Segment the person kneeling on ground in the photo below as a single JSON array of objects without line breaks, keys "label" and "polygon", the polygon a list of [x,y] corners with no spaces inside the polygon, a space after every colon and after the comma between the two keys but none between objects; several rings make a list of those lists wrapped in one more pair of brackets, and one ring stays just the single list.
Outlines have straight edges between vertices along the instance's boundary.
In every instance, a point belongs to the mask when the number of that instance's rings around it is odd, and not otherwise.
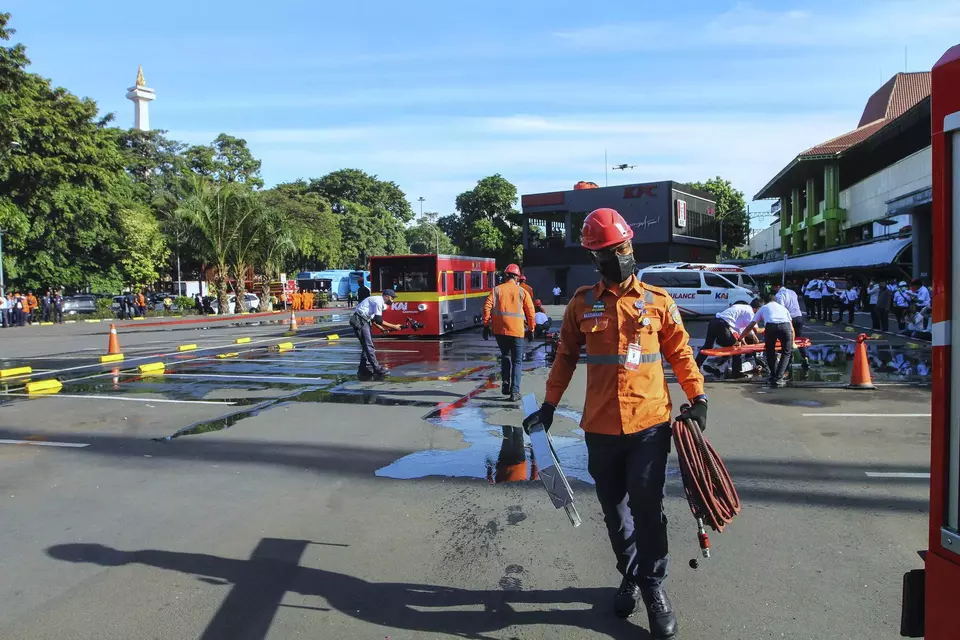
[{"label": "person kneeling on ground", "polygon": [[535,323],[534,336],[537,338],[544,338],[552,325],[552,320],[544,311],[541,301],[539,299],[534,302],[535,312]]},{"label": "person kneeling on ground", "polygon": [[919,311],[916,305],[912,305],[904,316],[907,323],[907,328],[899,332],[899,335],[925,340],[932,340],[932,333],[929,327],[929,322],[931,307],[926,307]]},{"label": "person kneeling on ground", "polygon": [[[753,330],[760,321],[764,321],[765,331],[765,350],[766,360],[770,370],[770,387],[785,387],[784,377],[790,365],[794,344],[794,331],[790,313],[786,307],[775,301],[770,294],[765,294],[763,298],[766,303],[758,309],[753,319],[744,331],[744,335]],[[779,341],[781,352],[778,360],[776,347]],[[735,346],[743,344],[743,340],[738,340]]]},{"label": "person kneeling on ground", "polygon": [[[712,348],[716,345],[723,347],[733,347],[739,339],[748,344],[754,344],[759,341],[754,332],[744,333],[744,329],[748,326],[761,305],[759,299],[755,299],[750,305],[740,303],[731,305],[729,308],[717,313],[708,325],[705,341],[696,358],[697,367],[703,367],[708,356],[703,352]],[[735,354],[732,358],[732,376],[736,378],[743,377],[742,368],[742,357]],[[720,370],[709,366],[704,369],[715,376],[720,374]]]},{"label": "person kneeling on ground", "polygon": [[368,380],[372,379],[381,380],[388,375],[388,370],[378,362],[370,326],[375,326],[385,333],[391,330],[400,330],[402,326],[384,321],[382,316],[387,305],[391,305],[396,297],[395,291],[386,288],[380,296],[370,296],[357,306],[349,322],[361,344],[361,355],[357,375],[360,380]]}]

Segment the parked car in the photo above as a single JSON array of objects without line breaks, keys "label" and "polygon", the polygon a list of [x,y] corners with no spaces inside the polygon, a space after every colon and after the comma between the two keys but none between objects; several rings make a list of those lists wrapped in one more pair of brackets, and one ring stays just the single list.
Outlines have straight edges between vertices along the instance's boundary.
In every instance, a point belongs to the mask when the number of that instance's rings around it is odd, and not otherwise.
[{"label": "parked car", "polygon": [[89,314],[97,312],[96,296],[88,294],[80,294],[73,296],[65,297],[63,304],[63,311],[65,315]]},{"label": "parked car", "polygon": [[[260,311],[260,300],[257,295],[250,293],[245,293],[244,297],[243,308],[246,312],[256,313]],[[228,298],[228,313],[236,313],[236,294],[231,294]],[[214,312],[219,312],[219,306],[218,302],[215,298],[211,301],[210,305]]]}]

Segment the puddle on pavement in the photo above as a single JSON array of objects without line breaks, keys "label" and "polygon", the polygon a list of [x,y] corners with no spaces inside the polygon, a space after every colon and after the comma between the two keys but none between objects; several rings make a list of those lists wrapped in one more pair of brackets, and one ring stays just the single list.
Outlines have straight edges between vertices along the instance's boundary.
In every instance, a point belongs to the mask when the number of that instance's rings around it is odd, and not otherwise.
[{"label": "puddle on pavement", "polygon": [[[885,343],[876,344],[867,341],[867,352],[872,375],[874,382],[897,382],[927,384],[931,382],[932,374],[932,359],[930,347],[898,347]],[[810,365],[809,370],[805,371],[800,367],[800,355],[795,353],[792,369],[792,382],[837,383],[847,384],[852,372],[855,343],[847,344],[813,345],[807,349]],[[724,367],[722,358],[709,358],[706,364]],[[749,360],[751,356],[744,356],[744,363]]]}]

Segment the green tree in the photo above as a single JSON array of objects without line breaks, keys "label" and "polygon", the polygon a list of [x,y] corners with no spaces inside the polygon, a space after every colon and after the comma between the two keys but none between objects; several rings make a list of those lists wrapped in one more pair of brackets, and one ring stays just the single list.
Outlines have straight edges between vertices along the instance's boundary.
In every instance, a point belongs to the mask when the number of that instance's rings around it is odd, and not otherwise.
[{"label": "green tree", "polygon": [[247,195],[235,185],[213,183],[207,178],[197,175],[189,181],[187,191],[176,212],[177,217],[182,218],[189,233],[188,241],[200,257],[214,269],[214,286],[220,314],[225,314],[228,305],[226,285],[234,243],[244,223],[241,199]]},{"label": "green tree", "polygon": [[442,229],[463,252],[470,255],[495,257],[501,263],[520,261],[522,254],[522,238],[521,215],[515,207],[517,199],[517,188],[500,174],[480,179],[474,189],[461,193],[456,199],[457,216],[445,216],[438,221]]},{"label": "green tree", "polygon": [[200,145],[189,147],[185,152],[185,158],[188,166],[193,172],[219,182],[238,183],[257,189],[263,188],[264,183],[260,175],[261,161],[253,157],[245,140],[222,133],[209,145]]},{"label": "green tree", "polygon": [[340,264],[341,268],[358,269],[366,269],[371,256],[403,254],[409,252],[403,228],[398,220],[385,212],[376,212],[360,204],[346,202],[342,213],[338,216],[341,230],[341,253]]},{"label": "green tree", "polygon": [[184,154],[187,147],[184,143],[168,138],[162,130],[143,131],[136,129],[111,129],[116,138],[116,142],[122,154],[125,168],[131,179],[141,192],[145,201],[152,202],[167,193],[177,193],[182,189],[184,180],[189,168]]},{"label": "green tree", "polygon": [[[138,203],[132,203],[129,207],[123,210],[119,218],[119,228],[121,244],[124,249],[120,254],[120,264],[127,283],[137,285],[146,285],[157,281],[160,276],[158,269],[164,264],[170,253],[167,245],[166,238],[154,213],[148,206]],[[116,289],[94,289],[98,291],[111,291]]]},{"label": "green tree", "polygon": [[425,220],[421,220],[411,226],[406,228],[405,233],[406,240],[411,252],[429,254],[436,253],[438,241],[440,254],[452,255],[459,252],[457,248],[446,233],[436,225]]},{"label": "green tree", "polygon": [[319,179],[310,180],[308,190],[319,194],[329,201],[334,212],[339,214],[345,211],[348,203],[358,204],[372,211],[385,211],[401,222],[409,222],[413,217],[413,212],[405,194],[396,183],[382,180],[359,169],[342,169],[326,175]]},{"label": "green tree", "polygon": [[[124,222],[123,217],[140,206],[130,179],[124,169],[124,160],[109,125],[110,117],[99,117],[95,101],[79,98],[38,75],[26,71],[29,62],[22,44],[0,47],[0,195],[0,224],[4,229],[4,266],[12,285],[27,289],[61,285],[74,289],[111,286],[142,272],[144,265],[122,265],[124,228],[129,232],[138,224]],[[9,13],[0,14],[0,40],[7,42],[15,32],[8,27]],[[19,142],[19,149],[8,152],[13,141]],[[125,268],[133,269],[133,273],[123,274]]]},{"label": "green tree", "polygon": [[255,246],[254,259],[255,268],[263,275],[260,294],[261,309],[268,309],[270,302],[270,282],[278,279],[289,257],[297,251],[293,237],[292,228],[289,217],[283,213],[281,209],[267,205],[264,214],[266,218]]},{"label": "green tree", "polygon": [[235,313],[245,313],[244,306],[247,276],[252,271],[256,257],[258,244],[264,242],[270,233],[267,225],[272,221],[262,200],[257,193],[241,188],[230,188],[233,192],[231,200],[235,215],[236,233],[228,252],[228,256],[235,280],[234,290],[236,298]]},{"label": "green tree", "polygon": [[702,182],[690,183],[691,187],[711,193],[714,197],[716,204],[716,216],[722,226],[723,247],[721,251],[728,253],[732,248],[742,246],[747,243],[749,232],[749,219],[744,195],[741,191],[734,189],[730,181],[718,177]]},{"label": "green tree", "polygon": [[317,193],[308,191],[306,182],[300,180],[290,183],[283,183],[263,192],[263,197],[266,205],[278,212],[278,219],[282,219],[285,226],[295,250],[284,254],[285,263],[281,266],[299,269],[319,269],[330,268],[340,263],[341,255],[341,233],[338,218],[331,210],[330,203]]}]

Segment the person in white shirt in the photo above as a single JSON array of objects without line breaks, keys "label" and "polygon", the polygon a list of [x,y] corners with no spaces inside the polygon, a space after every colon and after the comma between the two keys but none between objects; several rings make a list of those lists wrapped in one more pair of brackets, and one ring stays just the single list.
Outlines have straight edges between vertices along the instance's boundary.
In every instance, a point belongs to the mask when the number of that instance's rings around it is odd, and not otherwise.
[{"label": "person in white shirt", "polygon": [[867,300],[867,309],[871,316],[871,321],[872,329],[877,330],[881,328],[880,316],[877,309],[877,305],[881,286],[872,277],[866,290]]},{"label": "person in white shirt", "polygon": [[384,332],[401,329],[401,326],[383,320],[383,314],[387,306],[392,304],[397,295],[393,289],[384,289],[381,295],[372,295],[357,305],[349,322],[361,344],[361,355],[357,375],[360,380],[367,380],[374,379],[381,380],[388,375],[387,369],[378,363],[370,326],[375,326]]},{"label": "person in white shirt", "polygon": [[[796,293],[787,287],[776,284],[775,291],[775,300],[785,307],[790,313],[795,339],[803,337],[805,324],[803,315],[800,309],[798,298]],[[809,359],[806,347],[798,349],[802,358],[802,366],[805,370],[809,368]]]},{"label": "person in white shirt", "polygon": [[836,296],[836,283],[830,278],[829,274],[826,274],[821,282],[821,288],[822,304],[826,321],[833,321],[832,312],[837,303]]},{"label": "person in white shirt", "polygon": [[[759,299],[755,299],[750,305],[742,304],[735,304],[715,315],[708,324],[706,338],[696,358],[697,367],[702,367],[708,356],[702,352],[717,345],[721,347],[730,347],[735,345],[739,338],[749,344],[754,344],[759,341],[752,331],[748,334],[744,333],[744,329],[749,325],[756,311],[761,305]],[[742,360],[740,355],[732,356],[732,372],[734,377],[740,377],[742,373]]]},{"label": "person in white shirt", "polygon": [[823,319],[822,295],[821,290],[822,282],[816,278],[810,281],[808,287],[807,294],[812,303],[812,309],[808,311],[808,316],[812,319]]},{"label": "person in white shirt", "polygon": [[534,303],[535,311],[535,320],[534,337],[544,337],[551,327],[552,325],[552,320],[545,312],[542,306],[541,300],[537,299]]},{"label": "person in white shirt", "polygon": [[898,330],[903,332],[906,328],[906,315],[911,303],[911,296],[905,281],[900,281],[893,296],[893,309],[898,325]]},{"label": "person in white shirt", "polygon": [[552,291],[554,298],[554,304],[556,305],[560,304],[560,296],[562,292],[561,288],[557,284]]},{"label": "person in white shirt", "polygon": [[910,289],[913,295],[917,307],[922,310],[924,308],[931,306],[931,297],[930,290],[926,287],[921,279],[916,279],[912,281]]},{"label": "person in white shirt", "polygon": [[[763,321],[765,330],[765,353],[768,366],[770,370],[770,387],[785,387],[784,377],[790,365],[794,344],[794,338],[791,314],[785,307],[768,295],[766,299],[766,304],[759,308],[750,323],[746,328],[744,332],[751,332],[759,322]],[[778,360],[777,345],[779,341],[781,352]],[[742,343],[738,340],[737,347]]]},{"label": "person in white shirt", "polygon": [[[858,299],[859,299],[859,288],[851,282],[848,288],[843,294],[844,298],[844,305],[848,313],[848,324],[854,324],[854,314]],[[842,321],[843,313],[843,308],[841,308],[837,322]]]}]

